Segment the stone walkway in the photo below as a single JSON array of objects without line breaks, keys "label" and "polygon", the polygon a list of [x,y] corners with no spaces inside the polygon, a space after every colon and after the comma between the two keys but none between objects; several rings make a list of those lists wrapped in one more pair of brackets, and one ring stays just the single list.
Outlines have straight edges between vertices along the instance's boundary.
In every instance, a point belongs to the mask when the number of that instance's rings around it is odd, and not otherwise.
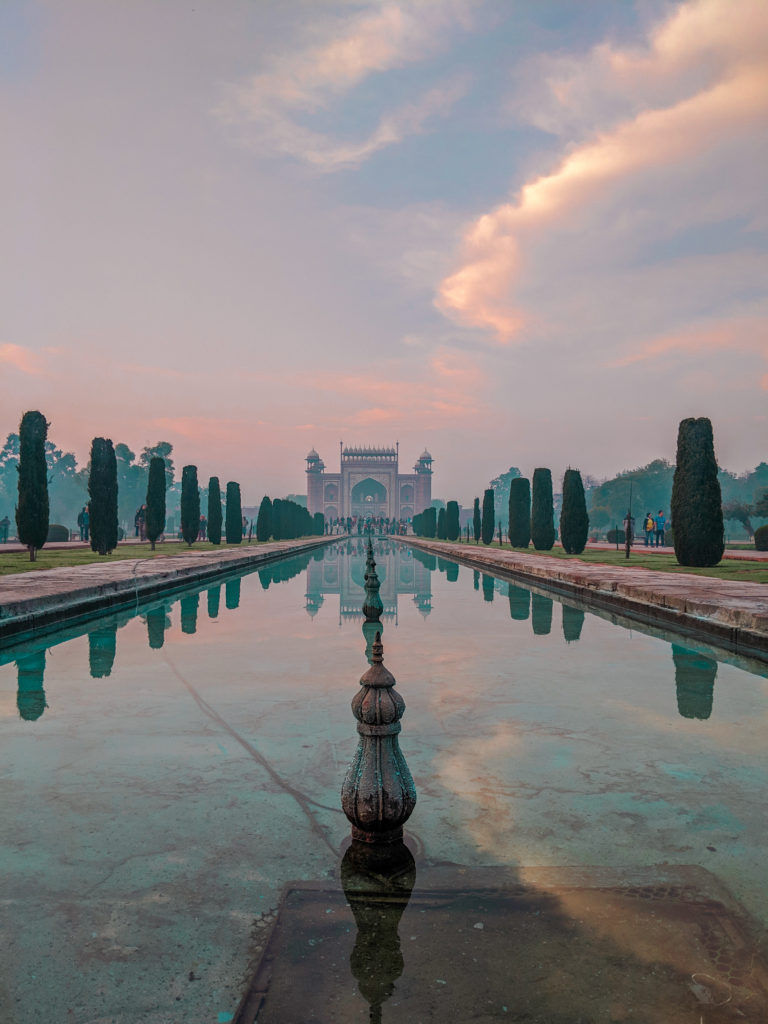
[{"label": "stone walkway", "polygon": [[684,573],[671,573],[640,568],[619,567],[483,547],[410,538],[406,541],[424,550],[494,574],[500,573],[576,596],[588,603],[629,615],[642,621],[660,621],[672,628],[712,638],[738,649],[768,658],[768,588],[765,584],[724,580]]},{"label": "stone walkway", "polygon": [[215,577],[225,572],[251,568],[287,554],[307,551],[329,542],[332,538],[317,538],[308,540],[274,542],[220,550],[190,551],[183,553],[66,567],[0,576],[0,638],[17,636],[56,622],[64,622],[101,609],[140,600],[167,589]]}]

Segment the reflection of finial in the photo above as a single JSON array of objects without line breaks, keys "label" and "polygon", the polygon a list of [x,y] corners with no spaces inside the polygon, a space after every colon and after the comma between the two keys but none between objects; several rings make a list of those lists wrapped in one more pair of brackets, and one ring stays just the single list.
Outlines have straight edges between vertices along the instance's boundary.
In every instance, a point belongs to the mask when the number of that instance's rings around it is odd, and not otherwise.
[{"label": "reflection of finial", "polygon": [[381,633],[377,630],[374,640],[372,651],[372,664],[383,664],[383,644],[381,640]]},{"label": "reflection of finial", "polygon": [[376,632],[372,652],[372,664],[360,680],[360,689],[353,699],[351,707],[358,722],[357,730],[360,738],[354,758],[347,771],[341,793],[342,807],[352,826],[352,838],[368,843],[391,843],[402,839],[403,824],[410,817],[416,802],[415,786],[396,737],[401,730],[400,720],[405,710],[405,702],[395,688],[395,678],[383,665],[383,649],[380,632]]},{"label": "reflection of finial", "polygon": [[383,603],[379,594],[380,584],[376,570],[376,565],[373,555],[372,541],[369,535],[367,546],[367,553],[365,579],[365,597],[362,609],[367,621],[379,622],[383,610]]}]

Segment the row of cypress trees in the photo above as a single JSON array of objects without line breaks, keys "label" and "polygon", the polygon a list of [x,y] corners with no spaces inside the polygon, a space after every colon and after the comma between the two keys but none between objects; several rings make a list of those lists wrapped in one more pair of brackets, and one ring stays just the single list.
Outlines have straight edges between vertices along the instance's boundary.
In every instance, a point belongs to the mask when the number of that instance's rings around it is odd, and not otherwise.
[{"label": "row of cypress trees", "polygon": [[290,539],[311,535],[323,536],[325,528],[325,520],[322,513],[310,514],[306,507],[288,499],[271,499],[266,495],[262,500],[257,517],[256,528],[256,536],[259,541]]}]

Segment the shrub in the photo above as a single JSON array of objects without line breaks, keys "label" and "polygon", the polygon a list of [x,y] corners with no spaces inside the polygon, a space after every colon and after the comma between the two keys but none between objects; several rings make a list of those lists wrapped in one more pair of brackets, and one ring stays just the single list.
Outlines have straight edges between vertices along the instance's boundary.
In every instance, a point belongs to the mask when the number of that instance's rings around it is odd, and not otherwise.
[{"label": "shrub", "polygon": [[509,506],[509,525],[508,529],[510,543],[512,547],[527,548],[530,542],[530,531],[531,509],[530,482],[526,477],[514,478],[510,483]]},{"label": "shrub", "polygon": [[536,468],[533,475],[532,490],[531,521],[531,537],[536,550],[551,550],[554,544],[555,538],[552,483],[551,472],[548,468]]},{"label": "shrub", "polygon": [[207,518],[208,522],[207,531],[208,538],[213,544],[217,545],[221,543],[222,527],[222,517],[221,494],[219,478],[215,476],[209,478],[207,506]]},{"label": "shrub", "polygon": [[481,529],[481,537],[484,544],[487,545],[492,544],[495,526],[495,513],[494,490],[491,488],[484,491],[482,510]]},{"label": "shrub", "polygon": [[589,520],[586,509],[586,503],[582,479],[579,471],[570,468],[565,471],[563,482],[563,489],[562,506],[560,518],[560,536],[563,549],[569,554],[579,554],[585,549],[589,527]]},{"label": "shrub", "polygon": [[166,486],[165,463],[164,459],[154,455],[150,461],[148,476],[148,484],[146,498],[146,534],[151,544],[151,549],[155,551],[155,544],[158,537],[164,532],[166,516]]},{"label": "shrub", "polygon": [[760,551],[768,551],[768,525],[762,525],[755,530],[754,538],[755,548]]},{"label": "shrub", "polygon": [[701,567],[718,565],[724,551],[724,530],[721,492],[714,450],[711,420],[705,417],[683,419],[679,425],[676,466],[673,481],[671,505],[671,518],[674,525],[675,554],[680,565]]},{"label": "shrub", "polygon": [[43,415],[37,411],[30,411],[23,415],[20,425],[20,452],[18,468],[18,504],[16,510],[17,535],[20,542],[29,549],[31,562],[35,560],[37,550],[43,547],[48,533],[49,517],[49,505],[45,448],[48,424]]},{"label": "shrub", "polygon": [[612,529],[607,532],[607,542],[614,544],[618,543],[620,544],[624,544],[626,540],[625,531],[619,528],[620,529]]},{"label": "shrub", "polygon": [[200,527],[200,495],[197,474],[197,466],[189,465],[182,468],[182,485],[180,506],[181,516],[181,525],[182,537],[190,546],[197,537]]},{"label": "shrub", "polygon": [[239,482],[228,482],[226,489],[226,540],[228,544],[238,544],[242,542],[242,513],[240,489]]},{"label": "shrub", "polygon": [[70,531],[66,526],[59,524],[49,524],[46,540],[47,543],[56,542],[68,541],[70,536]]},{"label": "shrub", "polygon": [[452,500],[447,502],[446,513],[446,533],[448,541],[455,541],[459,538],[461,530],[460,525],[458,501]]},{"label": "shrub", "polygon": [[88,482],[90,523],[90,538],[91,550],[105,556],[117,546],[118,512],[117,464],[112,440],[103,438],[94,438],[91,447],[90,474]]}]

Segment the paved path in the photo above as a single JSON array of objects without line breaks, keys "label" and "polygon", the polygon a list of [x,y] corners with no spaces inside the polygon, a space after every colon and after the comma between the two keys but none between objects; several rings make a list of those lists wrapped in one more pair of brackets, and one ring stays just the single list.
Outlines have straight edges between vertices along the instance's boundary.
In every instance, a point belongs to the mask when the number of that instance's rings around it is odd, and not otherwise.
[{"label": "paved path", "polygon": [[[768,562],[768,551],[759,551],[755,548],[747,549],[725,549],[724,560],[742,560],[764,562]],[[632,548],[632,553],[636,555],[674,554],[674,546],[647,547],[642,543],[635,543]],[[589,542],[586,546],[588,550],[607,550],[616,551],[616,545],[605,542]],[[620,544],[619,551],[624,550],[624,546]]]},{"label": "paved path", "polygon": [[643,621],[660,621],[674,628],[715,639],[747,652],[768,658],[768,588],[765,584],[725,580],[685,573],[671,573],[641,568],[621,567],[490,548],[454,544],[408,537],[407,541],[423,549],[493,573],[506,573],[529,582],[539,583],[579,597],[590,603],[632,616]]},{"label": "paved path", "polygon": [[0,638],[22,634],[56,622],[64,622],[101,609],[139,600],[173,587],[211,578],[224,572],[254,567],[289,553],[306,551],[329,542],[330,538],[317,538],[307,540],[274,542],[220,550],[190,551],[172,555],[132,559],[19,573],[0,576]]}]

